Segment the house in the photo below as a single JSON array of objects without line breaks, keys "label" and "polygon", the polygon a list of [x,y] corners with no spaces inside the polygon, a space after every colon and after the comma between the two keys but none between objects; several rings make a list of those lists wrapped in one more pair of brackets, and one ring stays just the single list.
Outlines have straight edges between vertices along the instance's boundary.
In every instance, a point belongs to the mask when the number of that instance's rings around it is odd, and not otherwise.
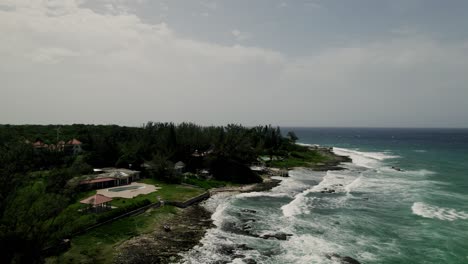
[{"label": "house", "polygon": [[33,148],[37,149],[48,148],[48,145],[44,143],[41,139],[37,139],[34,143],[32,143]]},{"label": "house", "polygon": [[[33,143],[32,144],[33,148],[38,149],[46,149],[52,151],[66,151],[73,154],[73,155],[77,155],[83,151],[82,146],[82,142],[74,138],[66,142],[64,141],[60,141],[56,143],[58,144],[51,144],[49,145],[45,143],[40,139],[38,139]],[[24,141],[29,144],[29,141]]]},{"label": "house", "polygon": [[176,164],[175,162],[174,169],[177,174],[182,174],[184,171],[186,166],[185,163],[181,162],[183,161],[178,161]]},{"label": "house", "polygon": [[95,169],[93,170],[95,174],[83,176],[79,182],[80,188],[83,189],[101,189],[130,184],[130,183],[139,179],[140,177],[140,172],[127,169],[117,168],[104,168],[100,169]]},{"label": "house", "polygon": [[73,139],[68,141],[65,145],[65,148],[70,149],[73,154],[76,155],[82,152],[82,142],[74,138]]}]

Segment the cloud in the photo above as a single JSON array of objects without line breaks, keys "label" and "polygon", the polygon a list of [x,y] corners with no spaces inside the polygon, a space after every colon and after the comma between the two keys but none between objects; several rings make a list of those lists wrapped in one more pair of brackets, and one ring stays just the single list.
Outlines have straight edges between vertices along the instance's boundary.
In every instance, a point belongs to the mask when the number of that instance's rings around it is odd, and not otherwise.
[{"label": "cloud", "polygon": [[210,10],[214,10],[218,9],[218,5],[217,2],[209,0],[202,0],[200,3],[201,5]]},{"label": "cloud", "polygon": [[242,32],[236,29],[235,29],[231,31],[231,33],[237,41],[242,41],[246,40],[250,38],[250,34],[246,33],[247,32]]},{"label": "cloud", "polygon": [[[149,24],[130,12],[100,14],[74,1],[59,1],[51,5],[41,1],[10,1],[3,4],[9,8],[0,9],[0,29],[3,37],[0,43],[0,79],[2,83],[0,90],[0,123],[113,123],[137,125],[149,120],[160,121],[192,121],[208,124],[239,122],[250,125],[265,123],[288,125],[391,126],[465,126],[468,92],[466,88],[468,63],[468,42],[447,43],[419,35],[394,35],[388,39],[315,51],[310,56],[296,57],[264,48],[235,45],[231,46],[190,39],[180,35],[167,23]],[[244,33],[233,29],[233,37],[242,38]]]},{"label": "cloud", "polygon": [[277,7],[281,8],[285,8],[289,6],[288,5],[286,2],[281,2],[277,4]]}]

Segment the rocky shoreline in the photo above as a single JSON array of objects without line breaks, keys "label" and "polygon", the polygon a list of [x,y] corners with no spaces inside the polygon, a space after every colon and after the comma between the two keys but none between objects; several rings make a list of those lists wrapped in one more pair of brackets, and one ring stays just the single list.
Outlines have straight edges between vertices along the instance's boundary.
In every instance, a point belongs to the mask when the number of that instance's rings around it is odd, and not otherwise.
[{"label": "rocky shoreline", "polygon": [[[211,217],[211,213],[201,206],[197,204],[183,209],[177,207],[177,213],[168,220],[161,224],[152,232],[134,237],[126,241],[117,247],[114,262],[116,264],[153,263],[173,263],[178,262],[181,258],[180,253],[187,251],[197,245],[208,229],[214,227]],[[244,192],[265,191],[269,190],[280,184],[280,181],[268,177],[261,183],[231,188],[224,190],[218,190],[218,192],[240,193]]]},{"label": "rocky shoreline", "polygon": [[[211,218],[211,213],[201,206],[197,204],[184,209],[178,208],[176,214],[164,223],[161,223],[153,232],[137,236],[124,242],[116,248],[117,253],[114,259],[114,264],[151,263],[176,263],[181,260],[181,253],[185,252],[198,245],[208,229],[214,227]],[[213,189],[210,193],[228,192],[233,194],[247,192],[257,192],[266,191],[278,186],[281,181],[273,179],[269,176],[264,176],[264,181],[261,183],[237,187]],[[327,162],[314,165],[311,169],[319,171],[336,170],[341,170],[345,168],[338,166],[343,162],[349,162],[352,160],[348,157],[336,155],[330,148],[313,148],[328,158]],[[262,239],[269,239],[286,240],[291,234],[278,233],[266,235]],[[341,259],[336,255],[331,255],[330,258],[341,260],[342,263],[360,263],[358,262],[346,262],[350,260],[348,256]],[[238,229],[235,231],[249,235],[253,235],[244,229]],[[256,263],[256,261],[249,259],[249,263]],[[234,249],[225,249],[228,251],[234,251]]]},{"label": "rocky shoreline", "polygon": [[199,205],[194,205],[183,209],[177,209],[177,213],[167,221],[157,226],[153,232],[137,236],[131,239],[126,241],[116,248],[117,253],[114,259],[114,263],[119,264],[148,263],[174,263],[181,259],[179,253],[186,251],[197,245],[207,230],[213,226],[211,218],[211,213]]},{"label": "rocky shoreline", "polygon": [[341,163],[348,162],[352,162],[351,158],[347,156],[342,156],[338,155],[333,152],[332,148],[322,147],[311,147],[311,149],[318,151],[321,155],[326,156],[328,160],[326,162],[322,163],[318,163],[310,167],[314,170],[318,171],[339,170],[343,170],[346,168],[340,167]]}]

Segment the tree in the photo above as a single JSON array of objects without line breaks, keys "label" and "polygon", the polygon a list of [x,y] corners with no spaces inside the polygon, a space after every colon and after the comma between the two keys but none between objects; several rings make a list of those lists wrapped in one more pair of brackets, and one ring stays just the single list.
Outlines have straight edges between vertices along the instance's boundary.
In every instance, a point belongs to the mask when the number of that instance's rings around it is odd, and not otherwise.
[{"label": "tree", "polygon": [[173,163],[167,159],[167,157],[160,154],[156,155],[155,155],[151,161],[147,162],[149,166],[148,169],[148,175],[152,178],[162,180],[164,181],[173,183],[180,182],[181,180],[175,172]]},{"label": "tree", "polygon": [[299,139],[296,135],[294,131],[290,131],[288,132],[286,137],[293,143],[294,143]]}]

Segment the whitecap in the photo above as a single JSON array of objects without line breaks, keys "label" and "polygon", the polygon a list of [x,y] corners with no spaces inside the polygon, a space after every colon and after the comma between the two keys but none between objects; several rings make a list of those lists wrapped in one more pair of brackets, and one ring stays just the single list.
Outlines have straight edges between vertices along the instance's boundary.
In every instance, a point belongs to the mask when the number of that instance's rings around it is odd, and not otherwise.
[{"label": "whitecap", "polygon": [[236,195],[235,194],[235,198],[244,198],[261,197],[289,197],[287,194],[283,193],[265,192],[249,192],[247,193],[243,193]]},{"label": "whitecap", "polygon": [[403,171],[403,173],[411,175],[422,176],[431,175],[436,174],[436,172],[424,169],[420,169],[422,170],[415,170]]},{"label": "whitecap", "polygon": [[362,167],[369,168],[374,168],[382,161],[388,159],[394,159],[400,157],[396,155],[392,155],[387,152],[363,152],[355,150],[334,147],[333,152],[338,155],[345,156],[349,156],[354,164]]},{"label": "whitecap", "polygon": [[415,202],[411,207],[413,214],[426,218],[453,221],[459,219],[468,219],[468,213],[449,208],[440,207],[431,205],[421,202]]},{"label": "whitecap", "polygon": [[294,199],[294,200],[287,204],[281,207],[284,216],[289,217],[290,217],[301,214],[306,214],[310,213],[310,207],[308,204],[310,200],[311,199],[305,196],[312,191],[309,189],[297,195]]},{"label": "whitecap", "polygon": [[319,147],[319,145],[317,144],[313,144],[303,143],[297,142],[296,145],[308,147]]}]

